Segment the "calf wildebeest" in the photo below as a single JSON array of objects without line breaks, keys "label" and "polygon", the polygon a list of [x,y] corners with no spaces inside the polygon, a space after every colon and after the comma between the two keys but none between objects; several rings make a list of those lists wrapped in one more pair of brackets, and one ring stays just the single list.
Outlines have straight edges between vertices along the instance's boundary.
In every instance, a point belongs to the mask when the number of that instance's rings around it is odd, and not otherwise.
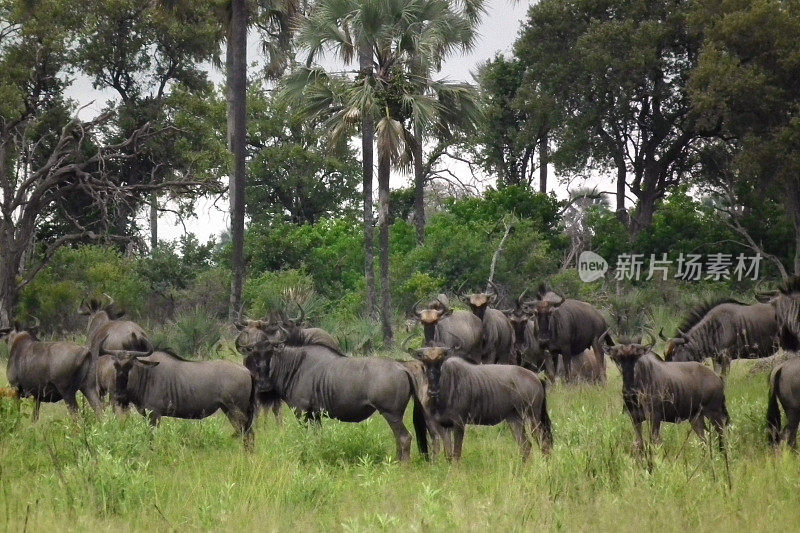
[{"label": "calf wildebeest", "polygon": [[441,428],[447,454],[457,460],[461,457],[465,424],[493,425],[507,420],[522,451],[523,458],[527,459],[531,450],[530,434],[537,433],[543,453],[548,453],[552,445],[552,431],[546,403],[545,386],[535,373],[516,365],[478,365],[457,357],[452,357],[454,349],[442,345],[425,347],[411,352],[413,356],[423,363],[426,379],[427,391],[418,391],[418,396],[426,392],[428,398],[423,402],[436,427]]},{"label": "calf wildebeest", "polygon": [[[797,445],[796,441],[798,428],[800,424],[800,358],[793,358],[779,365],[773,369],[769,379],[769,390],[767,414],[767,425],[770,443],[777,447],[784,438],[791,448],[796,450]],[[786,414],[787,422],[783,432],[781,428],[781,414],[779,402]]]},{"label": "calf wildebeest", "polygon": [[82,346],[69,342],[39,342],[35,335],[35,328],[25,328],[16,323],[14,327],[0,329],[0,337],[6,338],[10,349],[7,371],[7,379],[12,386],[18,388],[18,398],[32,397],[35,402],[33,417],[34,421],[38,419],[41,402],[57,402],[63,399],[71,413],[75,414],[79,408],[76,399],[76,391],[81,391],[93,409],[99,413],[102,407],[97,391],[96,381],[91,362],[89,350]]},{"label": "calf wildebeest", "polygon": [[415,394],[412,377],[409,371],[402,363],[390,359],[374,357],[347,357],[325,346],[313,345],[294,347],[285,345],[286,332],[279,332],[262,343],[253,353],[266,362],[267,374],[260,373],[257,378],[261,390],[274,391],[284,401],[308,420],[319,421],[322,414],[346,422],[361,422],[377,411],[383,416],[392,430],[396,441],[398,457],[401,461],[409,461],[411,437],[403,422],[403,415],[410,399],[414,398],[413,421],[419,449],[427,457],[427,440],[424,410]]},{"label": "calf wildebeest", "polygon": [[536,322],[530,319],[529,315],[522,310],[522,301],[525,291],[517,299],[514,308],[503,311],[509,319],[515,334],[514,350],[516,362],[524,367],[537,372],[545,372],[549,380],[554,381],[556,373],[556,366],[551,353],[542,348],[537,338],[536,331]]},{"label": "calf wildebeest", "polygon": [[625,340],[608,348],[610,357],[618,366],[622,375],[624,405],[632,420],[636,434],[636,447],[641,451],[644,446],[641,425],[647,419],[651,424],[651,437],[654,442],[660,441],[660,426],[662,422],[676,423],[689,420],[693,429],[702,440],[705,435],[705,419],[709,419],[719,434],[720,449],[724,449],[724,430],[729,420],[725,402],[723,380],[709,368],[698,362],[665,362],[651,350],[652,344],[644,345],[638,340]]},{"label": "calf wildebeest", "polygon": [[517,364],[513,348],[515,339],[515,333],[511,323],[503,312],[489,306],[494,304],[497,298],[496,291],[471,294],[465,300],[474,314],[481,320],[482,328],[481,332],[482,342],[482,351],[480,361],[484,363]]},{"label": "calf wildebeest", "polygon": [[594,350],[587,349],[573,357],[570,368],[570,372],[567,376],[568,381],[576,383],[582,382],[595,384],[605,382],[606,378],[605,368],[598,358]]},{"label": "calf wildebeest", "polygon": [[748,305],[732,300],[723,300],[705,304],[695,309],[679,328],[679,335],[669,341],[664,357],[669,361],[702,361],[707,358],[712,358],[715,368],[720,368],[723,376],[727,375],[732,359],[769,357],[777,351],[778,331],[778,324],[775,307],[769,303],[760,303]]},{"label": "calf wildebeest", "polygon": [[536,321],[537,327],[536,331],[538,340],[542,348],[550,352],[555,362],[561,355],[564,365],[565,380],[571,373],[570,369],[573,357],[577,356],[588,348],[593,348],[605,374],[605,361],[601,343],[610,344],[607,333],[608,327],[602,315],[589,303],[572,299],[566,299],[551,291],[547,291],[543,283],[538,290],[536,300],[523,302],[523,310]]},{"label": "calf wildebeest", "polygon": [[245,445],[249,447],[253,439],[252,428],[256,412],[256,387],[255,378],[244,366],[228,361],[189,361],[169,352],[157,351],[150,354],[126,350],[105,350],[104,354],[112,355],[116,376],[114,391],[116,404],[124,407],[132,403],[140,413],[148,416],[152,425],[157,425],[162,416],[186,419],[202,419],[222,410],[236,430],[245,439]]},{"label": "calf wildebeest", "polygon": [[82,302],[79,308],[79,314],[89,316],[88,329],[89,348],[93,357],[96,361],[103,351],[114,350],[123,350],[143,352],[152,352],[154,348],[145,331],[136,323],[128,320],[120,320],[125,312],[114,307],[114,300],[105,294],[109,301],[105,305],[101,300],[92,298],[88,302]]},{"label": "calf wildebeest", "polygon": [[427,308],[420,309],[417,302],[413,307],[413,312],[423,325],[425,344],[438,343],[458,350],[454,355],[477,362],[481,362],[482,334],[482,321],[471,311],[451,310],[449,303],[449,299],[441,293],[437,298],[430,302]]}]

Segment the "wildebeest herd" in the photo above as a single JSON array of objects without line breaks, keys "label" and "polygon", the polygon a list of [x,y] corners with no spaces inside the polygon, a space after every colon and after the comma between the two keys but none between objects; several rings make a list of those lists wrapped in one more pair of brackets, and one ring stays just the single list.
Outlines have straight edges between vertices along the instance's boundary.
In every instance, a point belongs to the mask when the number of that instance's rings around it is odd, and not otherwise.
[{"label": "wildebeest herd", "polygon": [[[236,347],[244,361],[189,361],[166,349],[156,349],[143,328],[124,317],[109,296],[82,304],[78,312],[88,316],[88,348],[71,342],[40,342],[36,335],[38,321],[26,327],[18,323],[0,331],[10,347],[7,377],[18,398],[34,398],[33,420],[37,420],[40,403],[64,401],[73,414],[78,408],[76,393],[82,392],[90,406],[99,414],[107,400],[120,415],[132,406],[156,425],[162,416],[199,420],[221,409],[249,448],[253,441],[253,425],[260,411],[272,411],[280,423],[281,404],[286,403],[305,424],[320,425],[322,416],[358,423],[378,412],[392,428],[400,461],[410,460],[412,437],[402,419],[410,401],[413,405],[412,422],[420,454],[442,449],[448,458],[460,459],[466,424],[494,425],[506,420],[526,459],[535,438],[546,455],[553,445],[553,432],[547,405],[547,383],[557,380],[605,385],[607,355],[621,371],[623,404],[634,425],[637,448],[643,448],[642,423],[650,422],[652,440],[658,441],[661,423],[688,421],[699,437],[705,438],[707,420],[719,435],[719,446],[724,449],[724,433],[729,422],[724,383],[732,359],[771,357],[779,347],[791,352],[800,349],[800,278],[795,278],[773,293],[761,293],[761,303],[749,305],[732,300],[713,302],[692,312],[667,343],[663,358],[654,351],[655,337],[613,337],[604,316],[588,302],[565,298],[541,285],[535,295],[520,294],[509,309],[497,309],[497,286],[462,298],[469,310],[455,310],[443,293],[424,305],[417,301],[411,311],[423,327],[423,347],[409,350],[412,360],[400,361],[385,357],[352,357],[345,354],[334,336],[320,328],[306,327],[304,310],[291,319],[284,309],[262,319],[237,321]],[[775,445],[785,439],[794,449],[800,417],[800,358],[793,358],[775,367],[770,376],[767,416],[768,440]],[[709,357],[720,374],[702,364]],[[788,420],[782,430],[781,405]]]}]

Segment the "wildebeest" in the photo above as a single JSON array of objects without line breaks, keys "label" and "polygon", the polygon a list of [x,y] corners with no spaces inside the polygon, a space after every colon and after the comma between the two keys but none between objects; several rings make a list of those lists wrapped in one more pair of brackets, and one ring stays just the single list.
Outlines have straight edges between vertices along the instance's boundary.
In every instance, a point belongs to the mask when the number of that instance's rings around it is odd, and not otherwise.
[{"label": "wildebeest", "polygon": [[777,349],[778,324],[775,307],[769,303],[760,303],[749,305],[733,300],[721,300],[703,305],[694,310],[679,328],[679,335],[669,341],[664,357],[670,361],[702,361],[707,358],[712,358],[715,368],[720,368],[723,376],[727,375],[732,359],[743,358],[759,358],[772,356]]},{"label": "wildebeest", "polygon": [[148,416],[152,424],[157,425],[162,416],[186,419],[202,419],[222,410],[238,433],[244,437],[246,447],[252,444],[252,428],[256,412],[256,388],[255,379],[245,367],[229,361],[188,361],[170,352],[157,351],[150,354],[126,350],[105,350],[104,354],[112,355],[116,380],[114,391],[115,403],[124,407],[132,403],[140,413]]},{"label": "wildebeest", "polygon": [[517,298],[514,309],[503,310],[509,320],[515,333],[514,351],[517,363],[535,372],[544,372],[551,381],[555,380],[556,366],[551,353],[541,348],[536,335],[536,322],[530,319],[529,315],[523,311],[522,306],[523,293]]},{"label": "wildebeest", "polygon": [[424,364],[427,398],[424,403],[436,427],[440,427],[448,455],[458,460],[461,456],[465,424],[494,425],[507,420],[522,451],[523,458],[528,458],[531,449],[530,434],[537,433],[543,453],[548,453],[552,445],[552,431],[546,403],[546,394],[543,382],[531,371],[516,365],[478,365],[457,357],[452,357],[454,350],[448,346],[427,346],[410,353]]},{"label": "wildebeest", "polygon": [[483,292],[470,295],[466,301],[473,313],[481,320],[482,328],[481,332],[482,344],[481,363],[517,364],[513,348],[515,339],[515,333],[511,323],[503,312],[489,306],[496,302],[497,297],[496,292]]},{"label": "wildebeest", "polygon": [[794,276],[780,287],[772,296],[768,303],[774,307],[776,315],[779,345],[784,349],[791,351],[796,351],[800,350],[800,276]]},{"label": "wildebeest", "polygon": [[[797,445],[796,441],[798,428],[800,424],[800,358],[793,358],[779,365],[773,369],[769,379],[769,390],[767,414],[767,425],[770,443],[776,446],[785,438],[792,449],[796,449]],[[781,431],[781,415],[779,402],[786,414],[787,422],[785,428]]]},{"label": "wildebeest", "polygon": [[457,356],[477,362],[481,362],[482,332],[482,321],[471,311],[451,310],[449,303],[449,299],[441,293],[437,298],[430,302],[427,308],[421,310],[418,306],[419,302],[413,306],[413,312],[423,325],[425,344],[437,343],[457,349]]},{"label": "wildebeest", "polygon": [[622,389],[624,405],[632,420],[636,434],[637,449],[641,451],[644,445],[641,426],[645,420],[650,421],[652,441],[660,441],[660,426],[662,422],[676,423],[687,420],[701,439],[705,436],[705,420],[709,418],[719,435],[720,449],[724,448],[724,430],[729,420],[725,402],[723,380],[709,368],[698,362],[665,362],[651,350],[652,345],[643,345],[640,340],[628,340],[608,348],[610,357],[618,366],[622,375],[623,384]]},{"label": "wildebeest", "polygon": [[594,350],[587,349],[573,357],[570,368],[570,372],[567,376],[567,381],[575,383],[583,382],[588,383],[603,383],[606,379],[605,367],[598,358]]},{"label": "wildebeest", "polygon": [[383,416],[394,433],[399,460],[407,462],[410,458],[411,437],[403,422],[403,415],[410,399],[414,398],[413,421],[420,451],[427,456],[427,440],[424,410],[415,394],[412,377],[408,369],[400,362],[385,358],[371,357],[347,357],[323,345],[310,345],[298,347],[286,346],[283,341],[286,336],[285,332],[277,332],[253,351],[266,362],[267,374],[261,373],[257,376],[260,390],[273,390],[284,401],[308,420],[319,421],[322,414],[346,422],[361,422],[377,411]]},{"label": "wildebeest", "polygon": [[536,300],[523,302],[523,309],[537,324],[536,334],[541,347],[551,353],[554,361],[558,360],[559,354],[563,358],[565,377],[570,376],[572,359],[588,348],[593,349],[602,365],[605,374],[605,362],[601,342],[610,343],[607,334],[608,327],[602,315],[589,303],[572,299],[566,299],[551,291],[547,291],[543,283],[538,290]]},{"label": "wildebeest", "polygon": [[120,320],[125,312],[115,307],[113,299],[105,295],[109,301],[105,305],[101,300],[92,298],[89,302],[82,302],[78,312],[83,315],[89,316],[88,329],[89,348],[93,357],[96,361],[103,351],[114,350],[123,350],[143,352],[152,352],[154,348],[145,331],[136,323],[128,320]]},{"label": "wildebeest", "polygon": [[25,328],[16,323],[14,327],[0,329],[0,337],[6,338],[10,349],[7,371],[7,379],[12,386],[17,388],[19,398],[32,397],[35,402],[33,417],[34,421],[38,419],[41,402],[57,402],[63,399],[71,413],[77,413],[76,392],[81,391],[93,409],[99,413],[102,407],[97,391],[96,381],[91,362],[89,350],[82,346],[69,342],[39,342],[35,335],[35,328]]}]

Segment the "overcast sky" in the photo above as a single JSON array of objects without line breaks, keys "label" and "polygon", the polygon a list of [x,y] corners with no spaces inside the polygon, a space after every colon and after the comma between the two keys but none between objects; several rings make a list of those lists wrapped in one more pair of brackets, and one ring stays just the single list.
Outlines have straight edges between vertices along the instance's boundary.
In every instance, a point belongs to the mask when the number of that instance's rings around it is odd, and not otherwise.
[{"label": "overcast sky", "polygon": [[[515,2],[508,0],[488,0],[487,12],[479,29],[479,36],[474,49],[470,53],[451,56],[443,65],[440,76],[455,81],[473,81],[472,75],[479,65],[499,53],[509,54],[532,0]],[[214,207],[211,200],[200,200],[197,205],[197,217],[185,220],[186,228],[195,234],[203,241],[224,231],[227,224],[227,199],[223,198]],[[70,92],[70,96],[84,105],[92,102],[82,113],[83,117],[96,114],[113,93],[95,91],[88,79],[77,79]],[[177,222],[174,215],[162,214],[159,221],[159,238],[171,240],[179,237],[184,231],[183,226]],[[411,177],[398,174],[392,177],[392,187],[406,186]],[[249,49],[251,59],[257,59],[259,51],[258,43],[252,38]],[[566,195],[566,186],[557,184],[555,179],[551,179],[552,186],[559,196]],[[458,164],[454,163],[450,169],[457,173],[468,173],[465,168],[459,168]],[[211,70],[212,78],[218,82],[222,81],[221,73]],[[142,228],[147,226],[146,218],[142,217]]]}]

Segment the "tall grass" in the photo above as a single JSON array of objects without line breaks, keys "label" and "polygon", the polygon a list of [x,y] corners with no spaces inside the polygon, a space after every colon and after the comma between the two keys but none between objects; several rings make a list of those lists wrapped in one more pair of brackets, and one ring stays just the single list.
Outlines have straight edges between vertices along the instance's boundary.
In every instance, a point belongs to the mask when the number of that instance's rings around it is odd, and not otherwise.
[{"label": "tall grass", "polygon": [[698,440],[685,425],[664,427],[662,442],[645,461],[633,452],[633,430],[622,408],[619,376],[613,368],[606,388],[551,386],[548,395],[556,445],[547,459],[535,451],[525,464],[507,426],[468,428],[462,462],[454,465],[440,459],[427,464],[416,456],[408,466],[395,462],[392,434],[380,416],[358,425],[325,420],[321,432],[303,427],[289,414],[280,428],[271,417],[259,420],[255,451],[248,455],[221,414],[202,421],[165,420],[154,430],[137,413],[121,420],[108,413],[99,421],[88,408],[74,421],[60,404],[43,406],[40,422],[30,423],[31,402],[0,401],[0,530],[106,529],[323,530],[346,531],[404,530],[578,530],[629,531],[656,530],[795,529],[799,519],[800,458],[790,453],[775,454],[767,447],[764,431],[766,374],[749,375],[750,363],[736,362],[726,390],[733,423],[729,431],[729,474],[721,454]]}]

